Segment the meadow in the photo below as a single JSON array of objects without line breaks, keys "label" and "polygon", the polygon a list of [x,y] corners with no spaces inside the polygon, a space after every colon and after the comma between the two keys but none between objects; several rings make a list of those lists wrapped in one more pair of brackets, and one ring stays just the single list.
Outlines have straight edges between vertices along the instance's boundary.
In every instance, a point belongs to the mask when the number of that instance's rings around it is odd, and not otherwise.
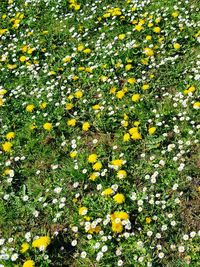
[{"label": "meadow", "polygon": [[0,267],[114,267],[118,266],[133,267],[200,267],[200,189],[199,170],[200,166],[199,131],[200,127],[199,120],[200,100],[199,96],[200,76],[200,2],[196,0],[66,0],[0,0],[0,211]]}]

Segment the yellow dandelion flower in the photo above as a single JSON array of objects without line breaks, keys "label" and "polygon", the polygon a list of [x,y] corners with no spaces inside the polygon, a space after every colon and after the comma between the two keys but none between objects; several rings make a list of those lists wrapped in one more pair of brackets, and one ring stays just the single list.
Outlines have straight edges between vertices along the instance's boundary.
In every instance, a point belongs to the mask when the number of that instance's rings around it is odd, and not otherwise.
[{"label": "yellow dandelion flower", "polygon": [[30,245],[29,244],[25,242],[25,244],[24,242],[21,246],[21,248],[20,252],[23,253],[24,253],[29,249]]},{"label": "yellow dandelion flower", "polygon": [[6,169],[4,172],[5,175],[10,175],[12,172],[12,170],[10,169]]},{"label": "yellow dandelion flower", "polygon": [[128,118],[129,118],[127,114],[124,113],[124,120],[128,120]]},{"label": "yellow dandelion flower", "polygon": [[82,51],[86,54],[87,54],[91,53],[91,49],[87,48]]},{"label": "yellow dandelion flower", "polygon": [[129,132],[131,135],[137,132],[138,132],[138,127],[133,127],[129,129]]},{"label": "yellow dandelion flower", "polygon": [[161,17],[157,17],[159,18],[156,18],[155,22],[158,23],[160,23],[161,19]]},{"label": "yellow dandelion flower", "polygon": [[81,71],[85,70],[85,67],[78,67],[78,71]]},{"label": "yellow dandelion flower", "polygon": [[117,160],[112,160],[111,163],[112,165],[119,168],[120,167],[123,165],[123,159],[115,159]]},{"label": "yellow dandelion flower", "polygon": [[115,94],[115,93],[117,89],[116,87],[112,87],[110,90],[110,93]]},{"label": "yellow dandelion flower", "polygon": [[86,221],[90,221],[92,219],[88,216],[84,216],[84,218]]},{"label": "yellow dandelion flower", "polygon": [[135,30],[139,32],[143,29],[142,25],[139,24],[135,26]]},{"label": "yellow dandelion flower", "polygon": [[30,130],[33,130],[37,128],[38,127],[34,124],[31,124],[29,127]]},{"label": "yellow dandelion flower", "polygon": [[1,36],[7,32],[8,32],[8,29],[0,29],[0,36]]},{"label": "yellow dandelion flower", "polygon": [[125,91],[121,90],[116,93],[116,96],[118,99],[122,99],[123,98],[125,93],[123,92]]},{"label": "yellow dandelion flower", "polygon": [[92,73],[93,72],[92,68],[88,67],[86,67],[85,70],[85,72]]},{"label": "yellow dandelion flower", "polygon": [[65,107],[66,110],[71,110],[73,108],[73,104],[71,103],[67,103]]},{"label": "yellow dandelion flower", "polygon": [[93,181],[94,181],[98,178],[96,177],[99,177],[99,173],[98,172],[94,172],[90,174],[89,179]]},{"label": "yellow dandelion flower", "polygon": [[133,102],[138,102],[140,98],[140,94],[133,94],[131,99],[132,99]]},{"label": "yellow dandelion flower", "polygon": [[111,16],[111,14],[109,13],[104,13],[103,16],[103,18],[107,18]]},{"label": "yellow dandelion flower", "polygon": [[187,94],[195,92],[196,88],[193,86],[189,87],[188,89],[184,90],[184,94]]},{"label": "yellow dandelion flower", "polygon": [[147,26],[150,28],[153,27],[154,24],[151,22],[149,23],[148,24]]},{"label": "yellow dandelion flower", "polygon": [[125,67],[125,70],[128,71],[132,69],[132,65],[131,64],[127,64]]},{"label": "yellow dandelion flower", "polygon": [[127,87],[123,87],[122,90],[125,94],[128,90],[128,88]]},{"label": "yellow dandelion flower", "polygon": [[174,43],[173,45],[174,49],[179,50],[181,46],[179,43]]},{"label": "yellow dandelion flower", "polygon": [[72,77],[73,82],[74,81],[76,81],[80,78],[79,77],[75,75],[75,76]]},{"label": "yellow dandelion flower", "polygon": [[83,50],[84,49],[84,45],[79,45],[77,48],[77,49],[79,52]]},{"label": "yellow dandelion flower", "polygon": [[77,11],[80,9],[81,5],[79,4],[75,4],[74,6],[74,10]]},{"label": "yellow dandelion flower", "polygon": [[52,130],[52,123],[48,123],[48,122],[44,124],[43,127],[45,130],[50,131]]},{"label": "yellow dandelion flower", "polygon": [[126,142],[130,140],[130,135],[131,134],[128,133],[124,134],[123,139],[124,142]]},{"label": "yellow dandelion flower", "polygon": [[35,262],[32,260],[28,260],[24,262],[22,267],[34,267],[35,266]]},{"label": "yellow dandelion flower", "polygon": [[99,110],[101,106],[98,104],[97,104],[93,106],[92,105],[92,109],[97,110]]},{"label": "yellow dandelion flower", "polygon": [[88,131],[90,127],[90,126],[89,122],[84,122],[82,126],[83,131]]},{"label": "yellow dandelion flower", "polygon": [[47,104],[48,103],[44,102],[40,104],[40,108],[43,109],[45,109],[47,105]]},{"label": "yellow dandelion flower", "polygon": [[178,11],[174,11],[171,15],[173,15],[171,16],[175,18],[179,16],[179,12]]},{"label": "yellow dandelion flower", "polygon": [[150,224],[151,220],[152,219],[148,217],[145,219],[147,224]]},{"label": "yellow dandelion flower", "polygon": [[8,132],[6,135],[6,139],[9,140],[13,139],[15,137],[15,133],[13,132]]},{"label": "yellow dandelion flower", "polygon": [[148,129],[148,133],[151,135],[153,135],[156,131],[156,127],[151,127]]},{"label": "yellow dandelion flower", "polygon": [[125,170],[120,170],[117,172],[117,176],[119,179],[123,179],[127,177],[127,174]]},{"label": "yellow dandelion flower", "polygon": [[200,107],[200,102],[195,102],[193,105],[194,110],[195,109],[199,109]]},{"label": "yellow dandelion flower", "polygon": [[121,222],[118,223],[112,222],[112,231],[116,233],[121,233],[123,231],[123,227]]},{"label": "yellow dandelion flower", "polygon": [[30,104],[26,106],[26,111],[28,112],[32,112],[35,107],[33,104]]},{"label": "yellow dandelion flower", "polygon": [[113,194],[113,192],[114,192],[112,188],[109,188],[105,189],[102,193],[103,196],[111,196],[109,195]]},{"label": "yellow dandelion flower", "polygon": [[43,236],[39,238],[38,238],[32,242],[32,247],[35,248],[41,248],[46,249],[46,248],[50,243],[51,241],[49,236]]},{"label": "yellow dandelion flower", "polygon": [[160,27],[154,27],[153,30],[155,33],[160,33],[161,31]]},{"label": "yellow dandelion flower", "polygon": [[121,123],[123,127],[127,127],[129,123],[127,122],[129,121],[123,120]]},{"label": "yellow dandelion flower", "polygon": [[106,82],[108,79],[108,77],[104,75],[100,76],[99,80],[103,82]]},{"label": "yellow dandelion flower", "polygon": [[67,99],[72,100],[74,96],[71,94],[67,97]]},{"label": "yellow dandelion flower", "polygon": [[132,84],[136,83],[136,79],[132,77],[133,78],[130,78],[126,81],[130,84]]},{"label": "yellow dandelion flower", "polygon": [[7,93],[7,90],[5,89],[0,89],[0,97],[1,97]]},{"label": "yellow dandelion flower", "polygon": [[119,68],[123,66],[122,62],[120,61],[116,63],[115,66],[117,68]]},{"label": "yellow dandelion flower", "polygon": [[67,122],[68,127],[69,126],[73,126],[73,128],[76,124],[76,119],[69,119]]},{"label": "yellow dandelion flower", "polygon": [[65,63],[70,62],[72,58],[70,57],[72,56],[67,56],[63,58],[63,62]]},{"label": "yellow dandelion flower", "polygon": [[144,19],[140,19],[139,21],[139,25],[141,25],[145,24],[145,20]]},{"label": "yellow dandelion flower", "polygon": [[141,63],[144,65],[148,65],[149,59],[150,58],[143,58],[145,59],[141,59]]},{"label": "yellow dandelion flower", "polygon": [[29,48],[27,51],[28,54],[32,54],[35,49],[33,48]]},{"label": "yellow dandelion flower", "polygon": [[142,137],[140,133],[138,132],[136,132],[132,134],[131,137],[133,140],[138,140],[142,139]]},{"label": "yellow dandelion flower", "polygon": [[85,216],[87,214],[88,210],[87,208],[83,206],[84,207],[80,207],[78,213],[79,211],[79,215]]},{"label": "yellow dandelion flower", "polygon": [[95,154],[90,154],[88,158],[88,162],[91,163],[95,163],[97,160],[97,155]]},{"label": "yellow dandelion flower", "polygon": [[102,163],[98,161],[98,162],[95,163],[92,168],[94,169],[92,170],[99,171],[102,167]]},{"label": "yellow dandelion flower", "polygon": [[126,35],[124,34],[120,34],[118,37],[119,40],[123,40],[124,39]]},{"label": "yellow dandelion flower", "polygon": [[22,61],[22,63],[26,61],[28,59],[24,56],[21,56],[19,59],[21,63]]},{"label": "yellow dandelion flower", "polygon": [[71,158],[75,158],[77,155],[77,151],[72,151],[74,152],[70,152],[70,156]]},{"label": "yellow dandelion flower", "polygon": [[125,200],[125,198],[123,194],[118,194],[120,193],[117,194],[113,197],[114,201],[118,204],[122,204]]},{"label": "yellow dandelion flower", "polygon": [[49,75],[55,75],[57,73],[54,71],[52,69],[49,73]]},{"label": "yellow dandelion flower", "polygon": [[144,54],[149,57],[152,57],[154,54],[153,50],[150,48],[146,47],[145,49],[144,47]]},{"label": "yellow dandelion flower", "polygon": [[141,124],[140,123],[139,121],[134,121],[133,125],[137,127]]},{"label": "yellow dandelion flower", "polygon": [[2,147],[3,151],[8,152],[8,154],[11,150],[12,144],[11,142],[6,142],[2,144]]},{"label": "yellow dandelion flower", "polygon": [[79,90],[80,91],[76,91],[74,95],[75,97],[79,99],[80,98],[83,96],[83,92]]},{"label": "yellow dandelion flower", "polygon": [[150,86],[148,85],[150,84],[144,84],[142,87],[143,90],[148,90]]},{"label": "yellow dandelion flower", "polygon": [[123,211],[117,211],[115,212],[114,213],[114,218],[118,218],[122,220],[126,220],[130,218],[129,217],[128,213],[127,213]]},{"label": "yellow dandelion flower", "polygon": [[148,41],[152,40],[152,36],[148,35],[147,35],[145,39]]},{"label": "yellow dandelion flower", "polygon": [[0,106],[3,106],[3,98],[0,97]]}]

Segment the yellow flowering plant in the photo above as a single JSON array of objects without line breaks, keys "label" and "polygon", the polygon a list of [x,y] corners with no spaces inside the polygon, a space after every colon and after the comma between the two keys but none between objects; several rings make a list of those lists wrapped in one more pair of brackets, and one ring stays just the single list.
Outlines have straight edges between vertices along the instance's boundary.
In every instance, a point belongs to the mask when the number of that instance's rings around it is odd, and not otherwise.
[{"label": "yellow flowering plant", "polygon": [[199,196],[200,188],[198,183],[199,167],[199,114],[200,60],[198,47],[200,42],[199,15],[199,0],[167,0],[163,1],[149,0],[88,1],[78,0],[36,0],[0,0],[0,197],[0,266],[10,267],[91,266],[135,266],[139,267],[164,266],[199,266],[200,259],[199,252],[200,236],[198,218]]}]

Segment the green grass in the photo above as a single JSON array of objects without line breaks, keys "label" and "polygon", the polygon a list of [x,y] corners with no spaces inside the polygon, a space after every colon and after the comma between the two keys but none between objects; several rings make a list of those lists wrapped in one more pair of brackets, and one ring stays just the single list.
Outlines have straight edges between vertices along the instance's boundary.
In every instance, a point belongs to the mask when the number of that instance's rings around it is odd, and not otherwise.
[{"label": "green grass", "polygon": [[[132,266],[157,267],[200,266],[199,251],[199,165],[199,82],[200,78],[199,51],[199,1],[133,1],[89,1],[77,0],[70,8],[70,1],[41,0],[35,1],[14,0],[0,2],[0,171],[1,175],[0,190],[0,266],[11,267],[53,266],[96,267]],[[35,247],[33,241],[44,236],[50,237],[50,243],[42,243]],[[116,194],[122,194],[123,203],[117,203]],[[96,159],[92,162],[87,158],[92,154],[98,155]],[[27,251],[21,252],[23,243],[28,243]],[[150,48],[151,55],[144,55],[145,48]],[[142,30],[137,32],[135,25],[142,24]],[[63,60],[67,55],[71,58],[65,65]],[[139,100],[135,102],[131,97],[139,94]],[[89,128],[84,131],[83,126],[85,122],[89,123]],[[155,26],[161,28],[160,34],[154,31]],[[121,170],[126,174],[121,180],[119,175]],[[28,105],[34,105],[33,111],[27,110]],[[141,86],[148,84],[150,89],[144,90]],[[150,134],[149,129],[155,126],[155,132]],[[123,41],[118,38],[119,34],[124,34]],[[174,48],[175,43],[181,44],[179,49]],[[44,128],[45,123],[50,123],[49,129]],[[11,139],[7,134],[11,132],[15,133]],[[129,78],[136,78],[134,83],[129,82]],[[110,189],[110,194],[105,195],[106,189]],[[121,14],[113,16],[117,9]],[[178,17],[171,16],[177,10]],[[109,17],[105,19],[105,13],[110,13]],[[127,70],[127,64],[131,64],[131,68]],[[90,49],[89,53],[85,53],[85,49]],[[70,121],[75,118],[75,125]]]}]

